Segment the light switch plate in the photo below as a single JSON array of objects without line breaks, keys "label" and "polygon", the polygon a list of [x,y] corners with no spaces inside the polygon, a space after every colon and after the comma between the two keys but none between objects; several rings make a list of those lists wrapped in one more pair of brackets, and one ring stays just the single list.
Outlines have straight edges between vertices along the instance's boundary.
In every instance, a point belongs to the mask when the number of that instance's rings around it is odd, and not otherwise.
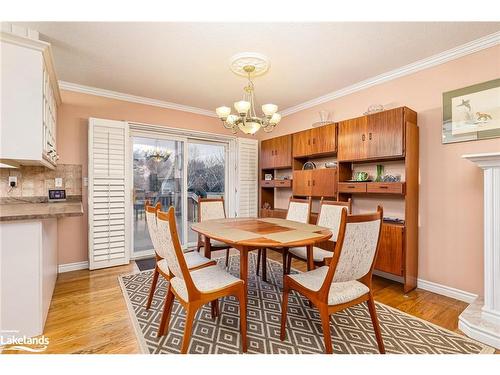
[{"label": "light switch plate", "polygon": [[61,178],[55,178],[55,186],[56,188],[60,188],[63,187],[63,179]]}]

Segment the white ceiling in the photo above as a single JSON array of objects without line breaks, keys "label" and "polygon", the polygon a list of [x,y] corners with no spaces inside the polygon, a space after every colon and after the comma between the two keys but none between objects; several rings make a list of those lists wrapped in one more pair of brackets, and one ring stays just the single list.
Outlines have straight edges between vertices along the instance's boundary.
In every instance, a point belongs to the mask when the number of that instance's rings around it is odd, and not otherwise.
[{"label": "white ceiling", "polygon": [[233,54],[246,51],[263,53],[270,58],[271,68],[266,75],[255,79],[257,101],[261,104],[268,102],[278,104],[281,110],[452,48],[500,30],[500,23],[471,22],[353,23],[186,23],[37,22],[19,24],[39,31],[42,39],[52,43],[58,79],[69,82],[211,110],[220,105],[230,105],[241,97],[245,80],[229,71],[228,61]]}]

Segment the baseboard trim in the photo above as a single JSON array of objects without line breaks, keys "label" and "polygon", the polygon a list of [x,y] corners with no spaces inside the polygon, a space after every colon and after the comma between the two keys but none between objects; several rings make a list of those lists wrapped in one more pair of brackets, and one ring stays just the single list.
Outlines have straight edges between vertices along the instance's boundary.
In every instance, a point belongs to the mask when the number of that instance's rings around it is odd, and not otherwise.
[{"label": "baseboard trim", "polygon": [[[445,296],[452,298],[471,304],[478,296],[475,294],[440,284],[422,279],[418,278],[417,281],[417,288],[421,289]],[[374,270],[373,274],[396,282],[403,283],[404,281],[403,277],[380,271]]]},{"label": "baseboard trim", "polygon": [[433,282],[425,280],[419,278],[417,281],[417,286],[418,288],[442,295],[459,300],[470,304],[471,303],[478,298],[478,295],[458,289],[440,284]]},{"label": "baseboard trim", "polygon": [[79,270],[88,269],[89,269],[89,263],[88,261],[85,261],[81,262],[77,262],[73,263],[61,264],[58,267],[58,273],[62,273]]},{"label": "baseboard trim", "polygon": [[379,276],[383,278],[387,279],[401,283],[403,283],[404,280],[403,277],[395,275],[385,272],[377,270],[374,270],[373,273],[374,275]]}]

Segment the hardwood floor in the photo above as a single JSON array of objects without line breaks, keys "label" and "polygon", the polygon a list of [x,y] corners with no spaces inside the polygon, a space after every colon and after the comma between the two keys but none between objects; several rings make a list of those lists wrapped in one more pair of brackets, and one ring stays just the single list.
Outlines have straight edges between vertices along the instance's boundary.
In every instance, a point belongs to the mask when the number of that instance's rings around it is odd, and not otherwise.
[{"label": "hardwood floor", "polygon": [[[135,261],[129,265],[94,271],[83,270],[59,274],[45,328],[45,335],[50,341],[47,353],[139,353],[139,348],[118,281],[118,275],[130,273],[136,270]],[[458,332],[458,316],[467,307],[466,303],[418,289],[404,295],[401,284],[374,276],[375,299],[378,301],[451,330]],[[293,260],[292,267],[302,271],[306,270],[305,262]],[[268,250],[268,258],[280,261],[281,255]],[[224,252],[213,252],[213,257],[225,256]],[[4,353],[10,353],[14,351],[4,350]]]}]

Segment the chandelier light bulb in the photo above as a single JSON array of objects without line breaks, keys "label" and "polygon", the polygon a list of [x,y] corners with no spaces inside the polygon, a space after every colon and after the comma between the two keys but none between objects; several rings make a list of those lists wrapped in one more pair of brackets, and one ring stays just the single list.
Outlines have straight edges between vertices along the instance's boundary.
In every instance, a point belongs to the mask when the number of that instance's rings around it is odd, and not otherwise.
[{"label": "chandelier light bulb", "polygon": [[221,119],[225,119],[229,116],[231,112],[231,108],[230,107],[222,106],[215,109],[218,117]]},{"label": "chandelier light bulb", "polygon": [[233,124],[235,123],[238,118],[238,116],[236,115],[231,114],[227,116],[226,122],[232,125]]},{"label": "chandelier light bulb", "polygon": [[261,123],[260,125],[258,122],[248,121],[250,122],[240,123],[238,126],[243,133],[252,135],[256,133],[261,127]]},{"label": "chandelier light bulb", "polygon": [[251,104],[250,102],[242,100],[234,103],[234,107],[239,114],[242,115],[246,115],[246,114],[250,108]]},{"label": "chandelier light bulb", "polygon": [[281,119],[281,115],[278,113],[274,113],[271,118],[269,122],[272,124],[277,124],[279,123]]},{"label": "chandelier light bulb", "polygon": [[273,104],[266,104],[262,105],[262,110],[264,114],[270,118],[272,116],[277,112],[278,108],[278,106]]}]

